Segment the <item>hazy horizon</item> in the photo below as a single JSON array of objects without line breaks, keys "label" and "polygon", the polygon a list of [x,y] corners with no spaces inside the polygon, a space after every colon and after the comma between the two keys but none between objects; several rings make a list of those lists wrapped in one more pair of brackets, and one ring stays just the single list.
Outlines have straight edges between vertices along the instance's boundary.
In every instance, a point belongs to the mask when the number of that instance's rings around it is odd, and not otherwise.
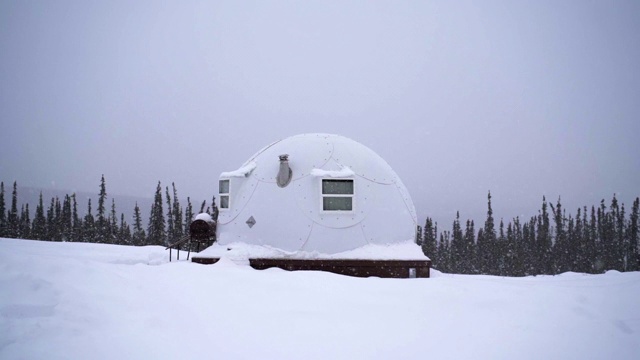
[{"label": "hazy horizon", "polygon": [[93,2],[73,1],[0,2],[0,179],[8,190],[15,179],[20,186],[97,193],[101,174],[105,175],[108,194],[153,197],[158,180],[164,188],[175,181],[180,199],[210,199],[217,191],[218,174],[235,169],[266,144],[295,134],[316,132],[340,134],[370,147],[391,165],[411,193],[421,224],[428,215],[448,227],[459,209],[462,219],[484,220],[487,192],[491,190],[495,218],[527,218],[537,214],[544,196],[553,204],[561,195],[563,206],[573,215],[578,207],[609,203],[614,193],[628,208],[640,192],[640,70],[640,3],[633,1],[591,2],[578,1],[394,2],[277,1]]}]

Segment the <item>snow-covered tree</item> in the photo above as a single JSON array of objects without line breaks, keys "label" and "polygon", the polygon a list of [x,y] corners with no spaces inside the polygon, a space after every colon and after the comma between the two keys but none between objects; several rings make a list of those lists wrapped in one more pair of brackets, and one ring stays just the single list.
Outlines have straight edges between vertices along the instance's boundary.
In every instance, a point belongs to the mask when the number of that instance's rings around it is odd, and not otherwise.
[{"label": "snow-covered tree", "polygon": [[174,183],[172,183],[173,193],[173,223],[174,221],[173,230],[173,234],[170,235],[172,239],[178,239],[182,237],[184,233],[184,228],[182,220],[182,210],[179,201],[176,187]]},{"label": "snow-covered tree", "polygon": [[139,206],[136,201],[133,218],[134,225],[132,239],[133,245],[137,246],[141,246],[146,244],[146,235],[145,231],[142,226],[141,214]]},{"label": "snow-covered tree", "polygon": [[83,225],[83,236],[82,242],[96,242],[96,230],[95,221],[92,213],[91,200],[89,197],[88,202],[88,207],[87,212],[84,218]]},{"label": "snow-covered tree", "polygon": [[193,208],[190,199],[190,197],[187,197],[187,205],[185,210],[185,214],[184,223],[185,232],[189,232],[190,225],[193,220],[193,216],[194,216],[193,212]]},{"label": "snow-covered tree", "polygon": [[5,237],[7,234],[7,225],[6,208],[4,194],[5,190],[4,189],[4,183],[0,181],[0,237]]},{"label": "snow-covered tree", "polygon": [[628,244],[625,250],[626,266],[625,271],[636,271],[640,270],[640,249],[638,248],[639,226],[640,198],[636,198],[633,204],[627,229],[627,234]]},{"label": "snow-covered tree", "polygon": [[166,225],[163,211],[163,207],[161,183],[158,182],[153,204],[151,208],[147,234],[147,243],[151,245],[166,245],[166,232],[165,227]]},{"label": "snow-covered tree", "polygon": [[25,239],[31,239],[30,229],[31,229],[30,213],[29,208],[29,203],[22,206],[20,219],[19,224],[19,237]]},{"label": "snow-covered tree", "polygon": [[13,187],[11,208],[7,216],[7,224],[8,230],[6,236],[13,238],[17,238],[19,233],[19,217],[17,205],[17,182],[14,181]]},{"label": "snow-covered tree", "polygon": [[39,198],[39,202],[36,208],[35,215],[32,225],[31,238],[38,240],[45,240],[47,235],[46,224],[46,219],[44,214],[44,210],[42,192],[40,192]]},{"label": "snow-covered tree", "polygon": [[100,188],[96,220],[96,236],[97,234],[96,242],[101,243],[108,243],[110,236],[109,222],[107,218],[105,204],[106,199],[107,195],[104,173],[101,178]]},{"label": "snow-covered tree", "polygon": [[174,234],[174,225],[175,225],[173,217],[173,208],[170,195],[168,185],[166,188],[167,216],[167,230],[168,242],[171,243],[177,240],[176,238],[173,238]]},{"label": "snow-covered tree", "polygon": [[82,220],[79,218],[77,206],[76,194],[75,193],[71,195],[72,203],[72,229],[71,237],[70,241],[77,242],[82,240]]},{"label": "snow-covered tree", "polygon": [[124,245],[132,245],[132,237],[131,230],[129,225],[126,221],[125,218],[124,213],[121,213],[120,227],[118,231],[118,243]]}]

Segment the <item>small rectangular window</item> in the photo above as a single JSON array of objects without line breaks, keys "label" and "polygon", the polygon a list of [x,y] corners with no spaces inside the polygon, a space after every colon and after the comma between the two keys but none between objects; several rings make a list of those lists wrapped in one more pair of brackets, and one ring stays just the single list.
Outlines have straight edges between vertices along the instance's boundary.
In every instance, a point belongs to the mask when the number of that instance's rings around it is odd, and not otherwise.
[{"label": "small rectangular window", "polygon": [[323,180],[322,184],[323,188],[322,190],[323,194],[339,194],[348,195],[346,194],[353,195],[353,180]]},{"label": "small rectangular window", "polygon": [[352,197],[323,197],[323,210],[336,211],[352,211]]},{"label": "small rectangular window", "polygon": [[227,179],[223,179],[225,180],[219,180],[219,196],[220,202],[219,207],[222,209],[228,209],[229,207],[229,182],[231,182]]},{"label": "small rectangular window", "polygon": [[353,201],[354,187],[353,180],[349,179],[322,179],[322,207],[323,211],[353,211]]}]

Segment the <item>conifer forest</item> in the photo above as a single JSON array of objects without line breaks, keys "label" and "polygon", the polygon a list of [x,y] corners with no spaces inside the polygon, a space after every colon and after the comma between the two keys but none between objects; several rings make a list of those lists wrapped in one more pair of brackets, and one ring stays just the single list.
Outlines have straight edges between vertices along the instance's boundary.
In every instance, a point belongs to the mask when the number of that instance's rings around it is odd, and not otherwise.
[{"label": "conifer forest", "polygon": [[[446,273],[469,274],[485,274],[503,276],[551,275],[566,272],[601,273],[608,270],[629,271],[640,271],[640,254],[638,246],[640,199],[636,198],[628,214],[624,204],[620,204],[614,195],[610,202],[603,200],[596,206],[578,208],[573,214],[562,207],[561,199],[550,203],[544,197],[537,215],[527,219],[515,218],[506,223],[501,219],[497,224],[494,217],[489,192],[487,206],[487,216],[484,224],[476,224],[471,220],[462,221],[458,213],[449,230],[440,226],[430,218],[417,228],[416,242],[431,260],[433,268]],[[146,227],[139,206],[135,205],[133,218],[128,221],[123,214],[117,215],[115,200],[108,204],[105,179],[102,175],[97,204],[78,204],[74,194],[44,200],[41,193],[32,220],[29,203],[18,208],[18,187],[14,181],[10,201],[4,183],[0,183],[0,237],[67,242],[87,242],[136,246],[151,245],[165,246],[186,234],[193,215],[204,212],[214,215],[218,212],[214,196],[208,206],[205,200],[195,213],[189,197],[184,208],[180,202],[175,184],[163,188],[158,181]],[[86,206],[83,216],[79,216],[80,206]]]},{"label": "conifer forest", "polygon": [[[146,226],[144,226],[143,216],[137,202],[133,212],[133,218],[128,222],[123,213],[117,215],[115,200],[111,198],[111,204],[107,204],[107,194],[104,176],[101,177],[97,207],[89,198],[87,205],[81,205],[77,203],[75,194],[65,195],[63,199],[55,197],[45,203],[41,193],[32,220],[29,204],[25,204],[18,210],[17,183],[14,181],[9,210],[6,207],[4,183],[0,183],[0,237],[67,242],[83,242],[138,246],[151,245],[166,246],[171,242],[180,238],[187,233],[194,211],[190,198],[187,198],[185,208],[181,205],[175,184],[164,187],[164,200],[162,184],[158,182]],[[214,196],[209,206],[204,200],[197,213],[207,212],[213,216],[217,211]],[[84,216],[79,216],[79,206],[87,206]]]}]

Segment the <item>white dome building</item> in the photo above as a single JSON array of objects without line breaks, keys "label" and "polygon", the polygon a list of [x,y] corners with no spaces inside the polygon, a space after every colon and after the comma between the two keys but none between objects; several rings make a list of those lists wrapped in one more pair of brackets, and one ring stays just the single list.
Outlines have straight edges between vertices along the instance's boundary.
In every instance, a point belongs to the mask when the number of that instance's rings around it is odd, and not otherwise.
[{"label": "white dome building", "polygon": [[[408,261],[407,276],[427,277],[430,262],[414,242],[417,223],[415,208],[406,188],[391,167],[373,151],[358,142],[338,135],[318,134],[303,134],[277,141],[262,149],[235,171],[222,173],[219,180],[219,213],[217,221],[217,244],[202,252],[194,261],[202,257],[223,256],[236,249],[250,259],[271,259],[272,265],[290,269],[304,268],[326,270],[326,266],[310,266],[309,262],[326,263],[331,260],[349,260],[349,265],[359,260],[365,268],[375,261],[396,262]],[[290,262],[284,266],[276,264],[277,259]],[[305,266],[301,267],[290,264],[304,261]],[[364,275],[385,275],[368,272]]]}]

